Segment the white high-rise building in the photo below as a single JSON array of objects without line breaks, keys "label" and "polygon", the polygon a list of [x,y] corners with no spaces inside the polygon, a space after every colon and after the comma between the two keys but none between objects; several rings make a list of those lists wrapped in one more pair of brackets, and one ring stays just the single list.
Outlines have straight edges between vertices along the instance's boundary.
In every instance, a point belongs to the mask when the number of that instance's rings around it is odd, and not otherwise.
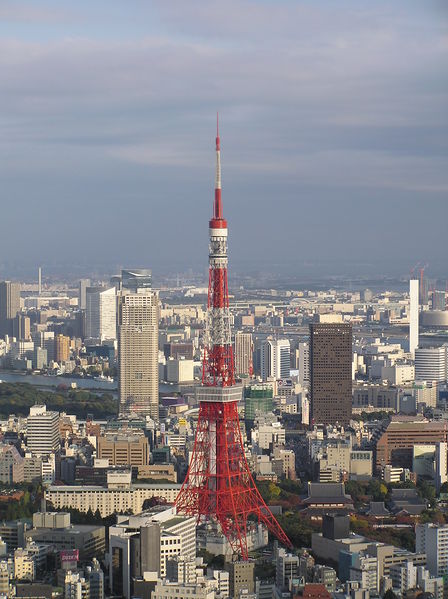
[{"label": "white high-rise building", "polygon": [[447,380],[448,374],[448,368],[447,364],[448,358],[448,344],[445,344],[439,347],[433,347],[417,348],[415,351],[415,380],[420,381],[432,381],[443,382]]},{"label": "white high-rise building", "polygon": [[116,299],[116,291],[115,287],[108,288],[102,287],[89,287],[86,291],[86,317],[85,336],[86,338],[98,340],[100,343],[106,340],[115,340],[117,336],[117,325],[116,320],[117,316]]},{"label": "white high-rise building", "polygon": [[270,378],[280,379],[290,377],[290,342],[286,339],[276,339],[268,338],[261,344],[260,355],[261,377],[264,382]]},{"label": "white high-rise building", "polygon": [[27,446],[28,450],[37,455],[48,455],[60,450],[59,413],[54,411],[47,411],[46,405],[35,405],[30,408],[30,412],[27,418]]},{"label": "white high-rise building", "polygon": [[418,279],[410,279],[410,296],[409,319],[409,351],[413,356],[415,351],[419,344],[419,283]]},{"label": "white high-rise building", "polygon": [[79,280],[78,291],[78,304],[79,308],[84,309],[86,309],[86,295],[87,287],[88,289],[91,285],[91,280],[87,278],[86,278]]},{"label": "white high-rise building", "polygon": [[158,421],[159,413],[158,342],[158,293],[142,288],[138,293],[129,293],[123,292],[119,297],[118,329],[119,337],[119,386],[120,414],[125,415],[136,414],[142,416],[149,416]]},{"label": "white high-rise building", "polygon": [[416,553],[426,553],[427,559],[426,566],[432,576],[448,576],[448,525],[438,525],[431,523],[425,524],[418,524],[415,529],[416,535]]},{"label": "white high-rise building", "polygon": [[298,347],[299,351],[299,383],[304,387],[308,387],[310,380],[310,374],[309,351],[309,343],[305,342],[300,342]]}]

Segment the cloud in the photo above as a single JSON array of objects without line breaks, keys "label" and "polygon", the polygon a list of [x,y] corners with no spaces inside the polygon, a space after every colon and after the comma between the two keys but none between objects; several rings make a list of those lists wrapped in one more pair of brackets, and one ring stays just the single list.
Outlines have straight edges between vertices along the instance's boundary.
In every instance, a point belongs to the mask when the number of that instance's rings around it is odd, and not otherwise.
[{"label": "cloud", "polygon": [[[305,186],[321,199],[331,190],[357,197],[366,188],[391,199],[408,193],[423,205],[428,200],[438,201],[448,187],[446,170],[448,82],[446,71],[448,52],[446,15],[438,3],[427,1],[424,9],[415,1],[364,3],[346,0],[339,2],[286,2],[234,0],[224,3],[174,0],[170,2],[137,2],[108,11],[109,3],[77,3],[75,14],[53,13],[54,4],[2,4],[3,18],[16,23],[0,39],[0,128],[0,175],[6,184],[3,195],[18,188],[19,180],[30,178],[36,191],[56,175],[69,186],[77,176],[90,178],[98,201],[110,194],[104,179],[109,176],[120,191],[132,178],[138,196],[145,197],[145,185],[154,185],[154,199],[172,185],[176,168],[184,181],[187,174],[191,187],[182,190],[193,197],[204,178],[212,180],[214,117],[217,108],[222,113],[223,161],[225,183],[244,190],[256,177],[266,202],[274,202],[272,188],[281,197],[289,197],[289,186]],[[241,218],[253,211],[253,200],[248,195]],[[50,189],[43,203],[57,200],[57,192]],[[358,209],[370,214],[368,200],[362,200]],[[154,224],[156,238],[162,228],[162,221]],[[293,202],[290,222],[297,218]],[[21,201],[32,202],[25,194]]]}]

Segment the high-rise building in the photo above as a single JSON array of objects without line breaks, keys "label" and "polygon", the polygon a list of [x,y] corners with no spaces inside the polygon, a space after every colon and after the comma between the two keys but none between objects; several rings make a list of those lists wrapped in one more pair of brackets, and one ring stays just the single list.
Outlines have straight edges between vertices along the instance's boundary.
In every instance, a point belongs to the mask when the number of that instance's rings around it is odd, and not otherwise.
[{"label": "high-rise building", "polygon": [[157,293],[143,288],[139,293],[123,293],[119,296],[118,319],[119,388],[120,408],[120,415],[137,414],[141,416],[149,416],[155,420],[159,418],[158,361],[158,317],[159,313]]},{"label": "high-rise building", "polygon": [[117,324],[116,320],[117,316],[116,307],[116,289],[113,287],[109,288],[101,287],[89,287],[86,291],[86,314],[85,337],[89,339],[95,339],[101,342],[108,340],[114,340],[117,336]]},{"label": "high-rise building", "polygon": [[28,450],[37,455],[46,455],[54,453],[60,449],[59,413],[54,411],[47,411],[46,405],[35,405],[30,408],[30,412],[27,421],[27,446]]},{"label": "high-rise building", "polygon": [[79,280],[78,291],[78,302],[79,308],[86,310],[86,294],[87,290],[91,285],[91,280],[87,278],[86,278]]},{"label": "high-rise building", "polygon": [[416,553],[426,553],[427,560],[426,566],[432,576],[443,576],[445,579],[448,575],[448,525],[439,525],[431,523],[417,524],[415,529],[416,537]]},{"label": "high-rise building", "polygon": [[439,310],[444,311],[446,308],[446,292],[444,291],[433,290],[432,295],[432,310]]},{"label": "high-rise building", "polygon": [[299,381],[300,384],[305,387],[308,387],[310,382],[310,373],[309,350],[309,343],[305,342],[300,342],[298,349],[299,356],[298,357]]},{"label": "high-rise building", "polygon": [[417,348],[415,351],[415,381],[434,381],[443,382],[447,380],[448,374],[448,344],[437,347],[433,347]]},{"label": "high-rise building", "polygon": [[286,339],[277,339],[267,338],[261,345],[260,355],[261,377],[264,382],[270,378],[280,379],[290,377],[290,342]]},{"label": "high-rise building", "polygon": [[13,324],[13,335],[16,339],[20,341],[24,340],[28,340],[31,338],[30,331],[31,330],[30,325],[30,319],[28,316],[19,313],[14,319]]},{"label": "high-rise building", "polygon": [[61,334],[57,334],[55,338],[55,362],[64,362],[70,359],[70,338],[67,336]]},{"label": "high-rise building", "polygon": [[235,372],[237,376],[252,376],[253,372],[253,345],[252,334],[239,331],[235,333],[234,343],[235,351]]},{"label": "high-rise building", "polygon": [[39,331],[37,332],[33,332],[31,336],[34,343],[35,348],[38,347],[46,350],[47,354],[46,358],[46,362],[48,365],[50,361],[55,359],[55,338],[54,331]]},{"label": "high-rise building", "polygon": [[0,284],[0,338],[4,338],[7,335],[12,336],[14,331],[14,320],[20,310],[20,284],[7,281],[2,281]]},{"label": "high-rise building", "polygon": [[151,269],[122,269],[121,274],[121,289],[126,290],[136,294],[139,289],[152,289],[152,273]]},{"label": "high-rise building", "polygon": [[329,424],[348,424],[351,418],[352,406],[352,329],[350,324],[331,324],[311,323],[310,328],[310,384],[311,418],[314,423]]},{"label": "high-rise building", "polygon": [[418,279],[410,279],[410,295],[409,318],[409,351],[413,356],[415,351],[419,344],[419,283]]}]

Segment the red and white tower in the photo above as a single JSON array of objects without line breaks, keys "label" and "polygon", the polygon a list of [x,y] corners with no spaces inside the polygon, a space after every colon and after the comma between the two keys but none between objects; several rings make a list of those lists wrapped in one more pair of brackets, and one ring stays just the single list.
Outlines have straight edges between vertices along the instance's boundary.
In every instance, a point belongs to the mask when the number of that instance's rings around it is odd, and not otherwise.
[{"label": "red and white tower", "polygon": [[227,274],[227,223],[222,214],[221,188],[220,140],[217,126],[216,149],[216,174],[213,216],[209,223],[209,278],[208,303],[202,385],[196,389],[200,407],[193,452],[187,475],[176,500],[177,512],[197,516],[198,522],[211,517],[217,521],[235,553],[240,555],[242,559],[248,559],[247,534],[248,516],[254,516],[268,527],[283,544],[291,546],[290,541],[266,505],[255,485],[246,460],[239,420],[237,405],[242,396],[242,386],[235,383],[233,352],[231,337]]}]

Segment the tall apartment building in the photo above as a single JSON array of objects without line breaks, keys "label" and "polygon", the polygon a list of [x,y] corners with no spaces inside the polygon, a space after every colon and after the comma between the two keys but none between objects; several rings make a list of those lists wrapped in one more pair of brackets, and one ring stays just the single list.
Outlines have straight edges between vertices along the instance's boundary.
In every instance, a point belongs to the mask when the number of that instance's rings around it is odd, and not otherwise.
[{"label": "tall apartment building", "polygon": [[234,348],[235,372],[238,376],[252,376],[253,372],[253,343],[252,334],[239,331],[235,333]]},{"label": "tall apartment building", "polygon": [[410,279],[410,286],[409,324],[409,352],[413,355],[419,344],[419,279]]},{"label": "tall apartment building", "polygon": [[0,338],[4,338],[7,335],[12,336],[14,331],[14,320],[20,310],[20,284],[7,281],[2,281],[0,284]]},{"label": "tall apartment building", "polygon": [[55,338],[55,348],[54,346],[55,360],[57,362],[64,362],[70,359],[70,337],[61,334],[57,334]]},{"label": "tall apartment building", "polygon": [[276,339],[268,338],[261,344],[260,353],[260,367],[262,380],[265,381],[271,378],[279,379],[289,377],[290,373],[290,342],[286,339]]},{"label": "tall apartment building", "polygon": [[87,290],[91,285],[91,280],[87,278],[86,278],[79,280],[78,289],[78,307],[84,310],[86,309],[86,294]]},{"label": "tall apartment building", "polygon": [[109,288],[101,287],[89,287],[86,291],[86,309],[85,332],[85,337],[91,339],[95,339],[100,342],[116,339],[117,335],[116,329],[117,325],[116,320],[117,315],[116,308],[116,289],[113,287]]},{"label": "tall apartment building", "polygon": [[298,358],[299,378],[299,382],[303,387],[308,387],[310,382],[310,372],[309,349],[309,343],[305,342],[300,342],[298,348]]},{"label": "tall apartment building", "polygon": [[35,405],[30,408],[30,412],[27,418],[27,446],[28,450],[37,455],[47,455],[55,452],[60,449],[59,413],[47,410],[45,405]]},{"label": "tall apartment building", "polygon": [[120,415],[137,414],[141,416],[149,416],[155,420],[159,417],[158,362],[158,294],[142,288],[139,293],[123,293],[119,296],[118,317],[118,327],[119,383]]},{"label": "tall apartment building", "polygon": [[448,376],[448,344],[445,344],[439,347],[433,347],[417,348],[415,351],[415,380],[420,381],[434,381],[443,382],[447,380]]},{"label": "tall apartment building", "polygon": [[442,576],[446,579],[448,575],[448,525],[438,525],[431,523],[425,524],[417,524],[415,531],[416,535],[416,553],[426,553],[427,559],[426,566],[432,576]]},{"label": "tall apartment building", "polygon": [[352,406],[352,329],[350,324],[334,323],[312,323],[310,327],[310,396],[311,418],[315,423],[326,424],[348,424],[351,418]]}]

